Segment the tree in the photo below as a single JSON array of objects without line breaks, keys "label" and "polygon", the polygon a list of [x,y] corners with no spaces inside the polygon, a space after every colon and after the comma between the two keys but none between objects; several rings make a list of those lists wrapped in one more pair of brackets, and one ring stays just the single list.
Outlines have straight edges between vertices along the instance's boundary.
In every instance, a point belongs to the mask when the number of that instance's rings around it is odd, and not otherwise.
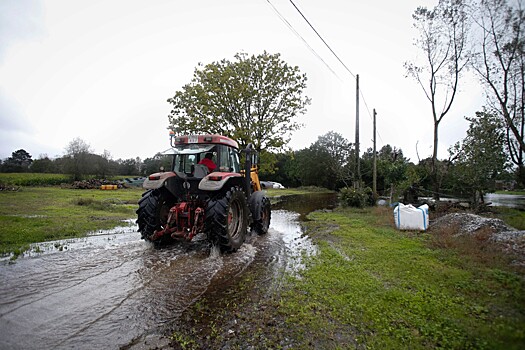
[{"label": "tree", "polygon": [[195,69],[193,79],[172,97],[167,101],[174,106],[169,116],[170,127],[176,134],[197,133],[216,133],[230,137],[238,141],[241,147],[245,147],[251,142],[259,152],[263,150],[272,151],[283,149],[289,141],[291,133],[299,129],[302,125],[296,121],[296,117],[305,112],[310,99],[303,95],[307,79],[305,74],[301,74],[297,66],[293,67],[281,60],[279,54],[272,55],[265,52],[263,54],[249,56],[244,53],[236,54],[234,62],[225,59],[204,66],[201,64]]},{"label": "tree", "polygon": [[298,179],[302,185],[308,186],[310,185],[324,187],[330,189],[335,189],[347,186],[353,175],[352,171],[354,167],[352,162],[355,156],[355,151],[352,144],[345,139],[338,133],[331,131],[324,135],[319,137],[317,141],[308,148],[295,152],[293,161],[294,165],[289,167],[290,177]]},{"label": "tree", "polygon": [[438,4],[434,9],[430,10],[425,7],[418,7],[413,15],[414,26],[420,34],[414,45],[424,53],[424,62],[406,62],[405,67],[409,76],[413,77],[420,85],[430,103],[434,125],[434,135],[432,165],[432,173],[434,185],[435,197],[439,198],[440,181],[437,164],[438,142],[438,130],[440,124],[451,108],[457,92],[461,75],[468,62],[468,56],[466,51],[467,35],[470,25],[466,10],[465,0],[440,0]]},{"label": "tree", "polygon": [[74,181],[80,180],[86,175],[92,173],[92,167],[89,161],[89,156],[92,151],[90,145],[83,140],[79,138],[74,138],[68,145],[65,150],[65,154],[64,159],[65,162],[64,167],[65,172],[71,175]]},{"label": "tree", "polygon": [[[402,150],[387,144],[380,149],[377,153],[377,184],[379,192],[393,194],[395,191],[396,187],[406,180],[406,172],[409,162],[403,155]],[[364,180],[367,185],[371,185],[372,183],[373,150],[370,147],[362,156]]]},{"label": "tree", "polygon": [[146,175],[154,173],[159,172],[162,167],[167,170],[171,168],[172,156],[166,155],[160,153],[156,153],[153,158],[146,158],[143,162],[142,175]]},{"label": "tree", "polygon": [[95,163],[96,170],[96,174],[100,177],[105,178],[113,173],[112,164],[111,159],[112,161],[112,157],[111,154],[108,150],[104,150],[103,154],[102,154],[94,159]]},{"label": "tree", "polygon": [[519,1],[513,6],[512,1],[504,0],[481,0],[477,24],[481,30],[478,40],[477,50],[472,66],[479,76],[482,83],[486,86],[487,99],[491,109],[497,111],[507,129],[507,146],[512,162],[518,166],[518,178],[522,185],[525,185],[525,140],[525,14]]},{"label": "tree", "polygon": [[[125,159],[124,160],[120,159],[117,160],[118,168],[118,174],[121,175],[140,175],[141,165],[142,163],[138,157],[134,159],[133,158]],[[154,173],[159,171],[160,165],[155,169],[150,169],[152,170],[149,174]]]},{"label": "tree", "polygon": [[31,172],[38,173],[54,173],[58,172],[57,166],[54,164],[53,160],[50,159],[47,154],[40,154],[38,159],[34,160],[32,163],[30,167]]},{"label": "tree", "polygon": [[326,171],[333,173],[336,177],[337,182],[343,183],[346,188],[354,176],[353,175],[354,163],[353,163],[355,152],[353,148],[353,145],[340,134],[336,132],[331,131],[326,134],[319,137],[317,141],[311,146],[315,149],[317,149],[322,152],[327,152],[328,156],[326,160],[327,166]]},{"label": "tree", "polygon": [[450,182],[456,187],[452,189],[455,193],[465,193],[471,198],[471,202],[476,205],[483,201],[483,194],[488,190],[494,188],[495,179],[506,170],[507,156],[504,149],[505,141],[505,135],[501,120],[495,114],[484,111],[482,112],[476,112],[476,116],[472,118],[466,118],[470,123],[466,137],[455,145],[449,150],[452,156],[453,165],[451,170],[454,181]]},{"label": "tree", "polygon": [[33,161],[31,156],[28,152],[23,149],[19,149],[19,150],[12,152],[12,156],[6,159],[2,165],[3,172],[26,172]]}]

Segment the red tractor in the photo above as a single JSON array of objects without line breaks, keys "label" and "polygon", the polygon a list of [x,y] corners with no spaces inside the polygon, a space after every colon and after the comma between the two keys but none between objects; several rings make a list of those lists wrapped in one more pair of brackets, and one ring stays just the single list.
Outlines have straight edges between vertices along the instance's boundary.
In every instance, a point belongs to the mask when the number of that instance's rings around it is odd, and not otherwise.
[{"label": "red tractor", "polygon": [[[249,227],[258,234],[266,234],[270,224],[271,212],[270,201],[261,188],[257,170],[256,153],[251,145],[241,152],[236,141],[220,135],[193,135],[176,137],[172,135],[171,140],[172,150],[167,153],[173,155],[172,167],[169,171],[156,173],[149,176],[143,186],[146,190],[139,202],[137,225],[143,239],[154,242],[167,242],[179,239],[190,241],[199,233],[205,233],[210,242],[219,246],[223,252],[233,252],[243,244]],[[240,165],[240,152],[244,153],[245,165],[242,171]]]}]

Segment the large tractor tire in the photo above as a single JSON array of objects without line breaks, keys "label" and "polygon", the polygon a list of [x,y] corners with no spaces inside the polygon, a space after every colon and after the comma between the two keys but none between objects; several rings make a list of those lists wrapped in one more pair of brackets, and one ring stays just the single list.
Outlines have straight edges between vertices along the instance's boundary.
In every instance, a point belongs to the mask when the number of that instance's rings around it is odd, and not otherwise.
[{"label": "large tractor tire", "polygon": [[253,222],[251,227],[253,231],[260,235],[266,234],[269,229],[271,217],[271,204],[269,198],[265,196],[263,196],[258,199],[258,203],[254,203],[253,210],[258,212],[252,212],[252,214],[255,218]]},{"label": "large tractor tire", "polygon": [[[138,224],[138,231],[141,232],[142,238],[148,241],[151,241],[151,237],[157,229],[159,230],[165,227],[170,208],[174,205],[175,199],[168,194],[166,190],[158,189],[149,190],[144,193],[138,203],[139,207],[136,212],[138,216],[136,223]],[[155,241],[157,243],[164,243],[172,240],[170,236],[168,235],[161,238],[159,242]]]},{"label": "large tractor tire", "polygon": [[206,210],[205,219],[205,231],[209,239],[213,244],[217,244],[223,252],[234,252],[242,245],[245,239],[248,225],[248,209],[244,192],[237,187],[232,187],[230,190],[209,200]]}]

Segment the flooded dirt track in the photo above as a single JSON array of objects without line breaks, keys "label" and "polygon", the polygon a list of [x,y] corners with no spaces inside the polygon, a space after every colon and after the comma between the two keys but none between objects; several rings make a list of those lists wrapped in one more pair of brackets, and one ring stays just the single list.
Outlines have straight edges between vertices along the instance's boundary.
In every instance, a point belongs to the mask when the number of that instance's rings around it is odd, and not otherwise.
[{"label": "flooded dirt track", "polygon": [[316,249],[307,236],[303,236],[298,220],[298,213],[282,209],[272,210],[272,222],[268,234],[263,236],[250,235],[239,251],[233,254],[222,255],[197,236],[193,243],[157,248],[142,240],[134,225],[118,228],[117,233],[107,232],[81,239],[48,243],[40,246],[28,257],[19,258],[15,263],[0,262],[0,349],[111,349],[140,347],[147,339],[160,339],[185,310],[211,289],[224,288],[252,264],[268,270],[265,274],[269,276],[267,288],[277,288],[286,271],[292,271],[301,267],[301,257],[305,254],[315,254]]}]

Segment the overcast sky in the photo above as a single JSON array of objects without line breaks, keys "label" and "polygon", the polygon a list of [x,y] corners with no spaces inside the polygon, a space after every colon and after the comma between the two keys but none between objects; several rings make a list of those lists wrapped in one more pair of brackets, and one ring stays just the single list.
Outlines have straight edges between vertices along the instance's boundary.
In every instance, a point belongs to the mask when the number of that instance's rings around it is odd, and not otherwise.
[{"label": "overcast sky", "polygon": [[[289,0],[159,0],[153,1],[121,0],[0,0],[0,158],[4,159],[22,147],[36,159],[43,153],[53,157],[62,155],[67,144],[76,137],[84,139],[98,155],[108,150],[114,159],[147,158],[170,147],[167,126],[170,107],[166,100],[190,81],[197,64],[233,58],[236,53],[258,54],[264,52],[279,53],[288,64],[299,67],[308,77],[306,93],[312,100],[307,113],[298,119],[306,126],[293,135],[290,145],[295,150],[307,147],[320,136],[332,130],[338,132],[351,142],[355,142],[355,80],[328,50],[293,7]],[[401,148],[406,156],[417,163],[416,146],[421,159],[431,155],[433,125],[429,103],[414,79],[406,78],[403,63],[416,57],[411,15],[418,6],[434,7],[438,0],[371,0],[363,1],[327,0],[294,0],[294,2],[354,75],[359,74],[364,101],[360,101],[361,151],[372,146],[372,109],[377,109],[378,149],[386,144]],[[462,117],[472,115],[483,106],[479,86],[475,82],[464,85],[452,110],[445,118],[440,129],[440,157],[445,157],[448,146],[463,138],[468,125]],[[270,4],[270,2],[307,42],[316,54],[286,26]]]}]

